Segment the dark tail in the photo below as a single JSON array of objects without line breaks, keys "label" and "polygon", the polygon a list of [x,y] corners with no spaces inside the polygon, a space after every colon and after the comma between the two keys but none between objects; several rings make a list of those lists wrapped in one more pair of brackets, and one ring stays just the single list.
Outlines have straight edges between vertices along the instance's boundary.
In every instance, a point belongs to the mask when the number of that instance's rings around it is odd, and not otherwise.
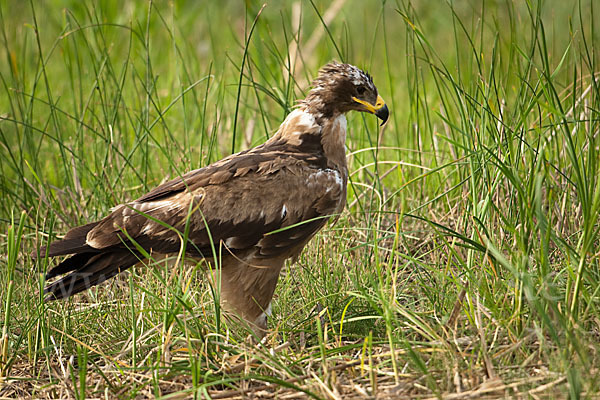
[{"label": "dark tail", "polygon": [[139,261],[138,256],[127,249],[114,249],[99,253],[85,253],[77,254],[65,260],[47,274],[46,278],[49,279],[67,272],[71,271],[69,274],[47,286],[43,292],[47,295],[46,300],[53,300],[66,298],[103,282],[126,270]]},{"label": "dark tail", "polygon": [[139,261],[138,255],[122,247],[115,247],[99,250],[86,244],[86,237],[89,231],[99,224],[96,222],[74,228],[65,235],[64,239],[52,243],[47,247],[40,248],[39,252],[31,255],[35,258],[46,254],[50,257],[73,254],[47,273],[46,281],[67,273],[69,274],[47,286],[44,291],[47,300],[63,299],[97,285],[129,268]]},{"label": "dark tail", "polygon": [[92,223],[73,228],[65,235],[64,239],[53,242],[47,247],[43,246],[38,250],[31,253],[32,258],[44,257],[47,251],[49,257],[87,252],[98,252],[98,250],[92,248],[86,244],[86,239],[88,232],[96,226],[98,222]]}]

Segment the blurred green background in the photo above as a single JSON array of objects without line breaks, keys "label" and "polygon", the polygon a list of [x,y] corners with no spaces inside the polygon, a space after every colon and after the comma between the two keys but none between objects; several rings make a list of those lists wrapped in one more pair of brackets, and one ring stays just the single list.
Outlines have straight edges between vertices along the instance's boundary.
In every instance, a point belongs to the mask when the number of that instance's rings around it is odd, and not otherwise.
[{"label": "blurred green background", "polygon": [[[157,183],[163,176],[206,164],[227,154],[258,143],[274,132],[297,98],[301,98],[321,65],[336,58],[368,69],[394,114],[382,143],[423,152],[431,150],[436,127],[430,126],[417,136],[415,126],[440,121],[434,114],[424,121],[422,116],[440,109],[435,70],[443,64],[456,82],[474,87],[481,70],[490,69],[492,57],[501,73],[500,96],[509,106],[519,94],[523,78],[514,66],[524,62],[516,47],[527,53],[537,32],[534,20],[544,21],[546,47],[532,56],[535,63],[545,51],[551,65],[558,65],[569,46],[581,48],[584,39],[591,43],[598,40],[598,30],[591,32],[592,2],[545,1],[528,6],[526,2],[501,1],[411,2],[340,0],[267,2],[247,47],[245,42],[263,2],[243,1],[125,1],[82,2],[78,1],[1,1],[2,49],[0,112],[16,123],[1,123],[2,195],[29,204],[33,194],[19,176],[35,180],[33,172],[44,182],[60,188],[76,186],[72,171],[78,169],[82,187],[94,187],[99,184],[98,174],[106,173],[112,192],[125,175],[125,188],[143,186],[142,190]],[[351,134],[363,116],[351,115],[349,149],[355,150],[373,145],[373,134]],[[412,152],[389,155],[394,158],[423,164],[423,159]],[[8,201],[0,204],[0,215],[6,220],[13,205]],[[568,83],[571,72],[563,68],[557,77]],[[239,114],[234,122],[239,82],[241,86]],[[148,145],[161,148],[150,156]],[[109,150],[112,145],[120,150],[115,157]],[[239,77],[246,50],[243,79]],[[426,43],[427,50],[420,47],[419,39]],[[108,203],[124,198],[115,195]],[[366,120],[371,133],[375,125]],[[236,124],[235,144],[231,134]]]}]

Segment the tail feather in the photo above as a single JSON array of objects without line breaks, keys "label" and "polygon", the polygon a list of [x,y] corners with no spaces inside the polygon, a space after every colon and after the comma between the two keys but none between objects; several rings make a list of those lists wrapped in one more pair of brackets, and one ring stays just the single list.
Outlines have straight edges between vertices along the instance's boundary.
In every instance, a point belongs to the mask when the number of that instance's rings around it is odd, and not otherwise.
[{"label": "tail feather", "polygon": [[59,264],[46,273],[46,280],[49,280],[57,276],[76,270],[81,267],[86,265],[89,259],[97,254],[91,253],[82,253],[74,255],[64,260]]},{"label": "tail feather", "polygon": [[84,225],[75,227],[68,231],[64,238],[67,239],[83,238],[85,240],[86,237],[90,230],[91,230],[100,223],[98,222],[93,222]]},{"label": "tail feather", "polygon": [[[85,243],[85,240],[75,239],[67,239],[53,242],[49,246],[48,252],[48,256],[51,257],[80,253],[97,252],[99,251],[91,247]],[[42,247],[40,250],[40,255],[44,255],[46,252],[46,248]]]},{"label": "tail feather", "polygon": [[87,245],[86,240],[87,235],[91,229],[93,229],[99,222],[95,222],[76,227],[72,229],[65,235],[64,239],[56,241],[47,246],[42,246],[39,250],[39,252],[35,251],[30,255],[34,258],[40,256],[44,256],[48,251],[48,256],[51,257],[72,254],[90,252],[97,252],[99,251]]},{"label": "tail feather", "polygon": [[101,283],[134,265],[138,260],[138,256],[126,249],[119,249],[103,253],[85,253],[75,255],[64,261],[49,273],[51,277],[56,276],[62,273],[72,271],[72,272],[46,287],[44,291],[47,300],[63,299],[90,288]]}]

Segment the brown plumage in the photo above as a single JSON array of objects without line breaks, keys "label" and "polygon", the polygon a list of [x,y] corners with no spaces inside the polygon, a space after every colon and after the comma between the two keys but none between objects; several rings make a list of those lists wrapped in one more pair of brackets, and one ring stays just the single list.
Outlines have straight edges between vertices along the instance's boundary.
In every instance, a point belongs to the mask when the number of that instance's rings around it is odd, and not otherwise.
[{"label": "brown plumage", "polygon": [[286,259],[297,257],[307,243],[325,224],[330,217],[339,215],[345,205],[348,173],[345,154],[346,120],[344,114],[352,110],[370,112],[387,121],[388,111],[369,75],[348,64],[331,63],[322,68],[308,95],[284,121],[275,135],[262,145],[230,156],[208,166],[188,173],[161,185],[136,200],[116,206],[108,216],[99,221],[71,229],[64,238],[40,249],[39,255],[57,256],[71,255],[47,273],[47,280],[62,276],[44,288],[49,300],[65,298],[102,282],[131,267],[143,258],[139,247],[149,253],[170,254],[180,252],[185,231],[187,232],[186,255],[214,262],[214,250],[219,255],[221,280],[221,298],[225,309],[240,316],[256,328],[265,329],[267,315],[280,271]]}]

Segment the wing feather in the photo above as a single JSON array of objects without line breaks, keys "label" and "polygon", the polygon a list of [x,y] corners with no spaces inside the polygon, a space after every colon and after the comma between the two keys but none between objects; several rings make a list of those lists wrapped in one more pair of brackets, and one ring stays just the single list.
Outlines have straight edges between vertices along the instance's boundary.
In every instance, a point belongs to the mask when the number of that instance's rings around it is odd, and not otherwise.
[{"label": "wing feather", "polygon": [[244,171],[236,174],[235,159],[220,165],[219,171],[197,170],[181,178],[181,182],[168,183],[154,193],[150,193],[133,202],[119,206],[88,233],[87,244],[96,249],[108,248],[128,241],[129,236],[146,249],[165,253],[178,251],[187,223],[189,232],[188,239],[191,244],[187,251],[203,257],[211,257],[211,241],[216,244],[222,243],[233,253],[255,248],[261,256],[268,257],[281,255],[292,250],[299,244],[304,245],[326,222],[329,216],[341,209],[345,200],[345,184],[336,170],[316,168],[304,162],[271,154],[269,159],[263,155],[255,159],[251,166],[243,165]]}]

